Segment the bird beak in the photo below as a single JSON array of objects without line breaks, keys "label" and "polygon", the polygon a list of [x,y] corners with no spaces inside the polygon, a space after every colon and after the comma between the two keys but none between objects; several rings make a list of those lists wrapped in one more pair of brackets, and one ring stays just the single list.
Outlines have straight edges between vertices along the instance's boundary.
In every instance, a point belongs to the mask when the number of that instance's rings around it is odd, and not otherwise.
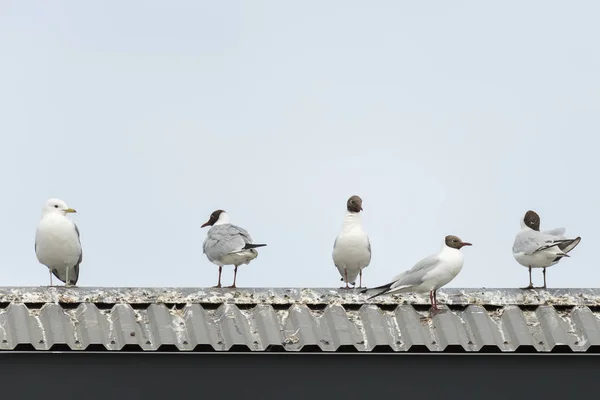
[{"label": "bird beak", "polygon": [[207,222],[201,225],[201,228],[208,226],[208,225],[210,221],[207,221]]},{"label": "bird beak", "polygon": [[78,212],[74,209],[72,208],[68,208],[63,211],[66,213],[76,213]]},{"label": "bird beak", "polygon": [[363,211],[362,205],[360,208],[361,211]]},{"label": "bird beak", "polygon": [[467,246],[472,246],[472,244],[467,242],[462,242],[462,246],[460,247]]}]

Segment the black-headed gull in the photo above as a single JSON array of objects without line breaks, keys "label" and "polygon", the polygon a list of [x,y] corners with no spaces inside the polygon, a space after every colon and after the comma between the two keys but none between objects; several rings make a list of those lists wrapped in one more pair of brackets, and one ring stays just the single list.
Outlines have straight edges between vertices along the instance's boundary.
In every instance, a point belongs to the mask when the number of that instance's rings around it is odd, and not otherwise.
[{"label": "black-headed gull", "polygon": [[541,288],[546,289],[546,268],[556,264],[564,257],[570,257],[567,253],[574,249],[581,241],[581,237],[577,237],[573,239],[568,239],[563,234],[567,231],[563,228],[558,228],[542,232],[540,232],[540,217],[535,211],[529,210],[525,214],[521,221],[521,229],[516,235],[513,246],[513,255],[517,262],[529,270],[529,286],[521,289],[533,289],[532,276],[532,268],[543,268],[543,274],[544,284]]},{"label": "black-headed gull", "polygon": [[358,275],[360,278],[359,287],[362,287],[362,270],[369,265],[371,258],[371,247],[369,239],[363,228],[360,213],[363,210],[362,205],[362,200],[359,196],[353,195],[347,201],[347,213],[344,218],[341,231],[334,241],[332,256],[334,263],[342,277],[341,280],[346,283],[344,289],[349,289],[349,283],[355,286],[355,281]]},{"label": "black-headed gull", "polygon": [[42,216],[37,228],[35,238],[35,251],[38,261],[49,269],[50,275],[50,286],[52,286],[52,273],[67,286],[76,285],[79,277],[79,267],[82,261],[82,249],[79,231],[75,223],[65,216],[70,213],[77,213],[74,209],[68,207],[64,201],[57,199],[48,199],[42,210]]},{"label": "black-headed gull", "polygon": [[452,235],[446,236],[441,250],[436,254],[431,255],[423,259],[414,265],[413,268],[398,275],[388,284],[373,288],[361,291],[361,293],[365,293],[376,290],[380,291],[367,299],[371,299],[378,296],[387,294],[413,292],[414,293],[422,293],[429,292],[433,313],[437,313],[439,310],[437,306],[437,290],[454,279],[463,268],[464,261],[464,257],[460,249],[464,246],[471,246],[471,243],[464,242],[456,236]]},{"label": "black-headed gull", "polygon": [[258,256],[258,252],[255,248],[266,246],[266,244],[253,244],[252,239],[246,230],[230,223],[230,219],[227,213],[223,210],[216,210],[210,216],[208,221],[200,227],[213,226],[207,231],[207,236],[203,244],[203,252],[207,257],[209,261],[215,264],[219,267],[219,274],[217,288],[221,287],[222,265],[234,265],[234,275],[233,284],[227,288],[236,288],[236,282],[237,270],[240,265],[247,264]]}]

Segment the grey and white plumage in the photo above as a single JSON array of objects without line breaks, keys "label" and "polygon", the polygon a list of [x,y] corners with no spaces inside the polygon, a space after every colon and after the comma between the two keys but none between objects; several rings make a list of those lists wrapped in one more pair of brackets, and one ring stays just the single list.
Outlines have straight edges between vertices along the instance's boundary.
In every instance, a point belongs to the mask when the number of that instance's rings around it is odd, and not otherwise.
[{"label": "grey and white plumage", "polygon": [[441,250],[437,253],[426,257],[419,261],[410,269],[396,276],[387,284],[377,287],[361,291],[361,293],[378,292],[367,299],[387,294],[413,292],[418,293],[429,292],[433,310],[437,312],[437,298],[436,294],[437,290],[447,284],[454,279],[463,268],[464,261],[464,257],[460,249],[465,246],[471,246],[471,243],[464,242],[456,236],[452,235],[446,236]]},{"label": "grey and white plumage", "polygon": [[76,285],[79,277],[79,267],[82,261],[82,249],[79,230],[75,223],[65,216],[70,213],[77,213],[74,209],[68,207],[64,201],[57,199],[48,199],[42,210],[42,216],[36,231],[34,248],[38,261],[50,270],[50,283],[51,287],[53,274],[67,286]]},{"label": "grey and white plumage", "polygon": [[209,261],[219,266],[219,275],[217,287],[221,287],[221,281],[222,267],[225,265],[234,265],[234,281],[230,288],[236,288],[237,269],[240,265],[247,264],[258,256],[258,252],[255,248],[266,246],[266,244],[254,244],[250,235],[244,228],[231,224],[228,214],[223,210],[216,210],[211,215],[208,221],[201,226],[211,226],[203,244],[203,252],[207,257]]},{"label": "grey and white plumage", "polygon": [[569,257],[568,253],[576,247],[581,240],[581,236],[572,239],[565,237],[566,229],[561,227],[545,231],[540,231],[540,217],[534,210],[528,210],[520,221],[521,229],[515,237],[513,245],[513,255],[516,261],[523,266],[529,269],[530,284],[523,289],[534,289],[532,281],[531,272],[532,268],[543,268],[544,284],[541,288],[546,288],[546,268],[555,265],[564,257]]},{"label": "grey and white plumage", "polygon": [[363,228],[360,213],[363,210],[362,205],[362,200],[359,196],[353,195],[347,201],[347,213],[344,218],[341,230],[334,242],[332,256],[334,264],[341,276],[341,280],[345,282],[345,289],[349,288],[349,284],[355,285],[356,278],[360,277],[359,287],[362,287],[362,270],[370,264],[371,258],[371,246],[369,238]]}]

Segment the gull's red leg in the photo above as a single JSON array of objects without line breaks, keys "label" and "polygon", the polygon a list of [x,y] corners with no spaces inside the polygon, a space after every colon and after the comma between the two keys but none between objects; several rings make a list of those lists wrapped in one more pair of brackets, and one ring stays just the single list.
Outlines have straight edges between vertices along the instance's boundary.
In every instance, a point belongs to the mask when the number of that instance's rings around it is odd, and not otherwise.
[{"label": "gull's red leg", "polygon": [[232,285],[227,287],[228,288],[236,288],[236,279],[238,266],[235,266],[234,269],[234,278],[233,283]]},{"label": "gull's red leg", "polygon": [[438,313],[439,311],[438,307],[437,306],[437,295],[436,290],[432,290],[431,292],[430,290],[430,300],[432,304],[431,310],[431,314],[432,316]]},{"label": "gull's red leg", "polygon": [[345,267],[345,277],[346,285],[346,289],[349,289],[348,282],[347,270]]},{"label": "gull's red leg", "polygon": [[359,288],[362,288],[362,268],[359,273],[360,280],[359,281]]},{"label": "gull's red leg", "polygon": [[348,281],[347,270],[348,269],[344,268],[345,285],[345,287],[341,287],[340,289],[350,289],[349,284],[348,286]]},{"label": "gull's red leg", "polygon": [[218,283],[214,288],[221,288],[221,280],[222,270],[222,266],[219,266]]}]

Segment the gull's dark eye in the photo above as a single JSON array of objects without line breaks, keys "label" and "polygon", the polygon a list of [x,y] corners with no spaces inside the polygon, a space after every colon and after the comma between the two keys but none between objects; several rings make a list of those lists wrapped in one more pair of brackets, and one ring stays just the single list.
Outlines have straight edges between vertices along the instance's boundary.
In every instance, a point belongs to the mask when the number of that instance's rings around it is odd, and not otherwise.
[{"label": "gull's dark eye", "polygon": [[58,205],[54,205],[55,208],[58,208]]}]

